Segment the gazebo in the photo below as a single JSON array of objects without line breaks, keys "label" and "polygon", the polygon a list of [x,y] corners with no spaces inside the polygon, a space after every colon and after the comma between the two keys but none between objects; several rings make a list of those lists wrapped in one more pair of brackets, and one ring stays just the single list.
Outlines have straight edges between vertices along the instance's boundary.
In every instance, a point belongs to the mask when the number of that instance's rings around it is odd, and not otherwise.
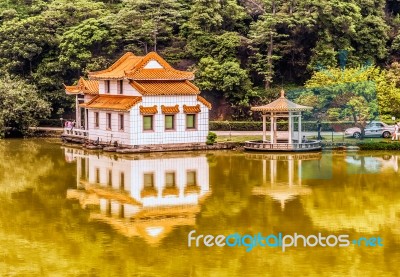
[{"label": "gazebo", "polygon": [[[263,136],[262,141],[245,141],[245,150],[268,151],[303,151],[320,150],[321,146],[320,141],[303,139],[302,130],[302,119],[301,115],[302,111],[312,110],[312,107],[305,106],[294,103],[286,98],[284,90],[281,90],[281,96],[276,100],[266,105],[254,107],[251,108],[252,111],[257,111],[262,112],[263,124]],[[277,118],[288,118],[288,128],[287,137],[283,138],[278,138],[277,133]],[[266,138],[267,135],[266,120],[269,115],[270,121],[270,139],[268,142]],[[295,138],[294,133],[295,125],[297,125],[297,137]]]}]

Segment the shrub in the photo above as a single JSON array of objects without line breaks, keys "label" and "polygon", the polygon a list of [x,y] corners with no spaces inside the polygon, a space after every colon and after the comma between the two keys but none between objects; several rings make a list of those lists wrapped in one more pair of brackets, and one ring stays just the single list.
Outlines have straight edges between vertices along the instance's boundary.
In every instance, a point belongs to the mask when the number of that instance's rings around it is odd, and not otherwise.
[{"label": "shrub", "polygon": [[217,137],[216,133],[213,132],[209,132],[207,138],[206,143],[207,145],[211,145],[215,143]]},{"label": "shrub", "polygon": [[400,142],[361,142],[356,145],[359,146],[361,150],[400,150]]}]

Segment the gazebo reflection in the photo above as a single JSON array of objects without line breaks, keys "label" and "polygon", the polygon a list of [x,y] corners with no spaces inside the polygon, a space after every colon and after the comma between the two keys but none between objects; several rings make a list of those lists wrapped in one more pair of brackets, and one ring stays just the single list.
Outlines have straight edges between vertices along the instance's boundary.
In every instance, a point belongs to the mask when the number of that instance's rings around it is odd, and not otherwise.
[{"label": "gazebo reflection", "polygon": [[66,148],[66,154],[69,160],[75,160],[77,165],[77,188],[68,190],[67,198],[78,200],[82,208],[90,210],[90,220],[106,223],[123,235],[130,237],[142,237],[148,244],[156,245],[176,227],[186,225],[194,225],[196,214],[200,212],[200,206],[210,193],[209,182],[209,170],[207,159],[204,155],[156,155],[152,157],[144,156],[134,158],[113,156],[89,153],[79,149]]},{"label": "gazebo reflection", "polygon": [[321,159],[321,153],[297,153],[295,154],[246,154],[246,158],[251,159],[257,159],[262,160],[262,184],[253,188],[252,194],[259,196],[268,196],[280,203],[282,211],[283,209],[284,211],[286,203],[294,199],[299,196],[312,194],[312,190],[308,187],[302,185],[302,162],[308,160],[317,160]]}]

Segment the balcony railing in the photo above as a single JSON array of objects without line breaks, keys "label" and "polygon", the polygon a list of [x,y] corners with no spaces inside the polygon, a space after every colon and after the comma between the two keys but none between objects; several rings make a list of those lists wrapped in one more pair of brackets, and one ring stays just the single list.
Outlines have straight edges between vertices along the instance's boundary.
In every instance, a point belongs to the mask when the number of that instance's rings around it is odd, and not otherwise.
[{"label": "balcony railing", "polygon": [[88,137],[89,133],[88,130],[80,129],[72,128],[74,129],[68,128],[64,128],[64,130],[63,135],[79,137],[81,138],[84,137]]},{"label": "balcony railing", "polygon": [[309,151],[321,149],[321,145],[320,141],[310,141],[299,143],[271,143],[268,141],[246,141],[245,144],[244,148],[248,150],[269,151]]}]

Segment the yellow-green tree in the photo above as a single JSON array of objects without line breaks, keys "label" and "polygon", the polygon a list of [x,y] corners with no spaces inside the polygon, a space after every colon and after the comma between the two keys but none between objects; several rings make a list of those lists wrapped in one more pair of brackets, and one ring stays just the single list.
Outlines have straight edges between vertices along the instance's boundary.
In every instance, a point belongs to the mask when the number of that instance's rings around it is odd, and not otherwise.
[{"label": "yellow-green tree", "polygon": [[383,70],[375,66],[362,66],[354,68],[332,68],[316,72],[312,76],[305,84],[307,91],[298,100],[304,104],[313,104],[322,118],[341,120],[346,119],[352,120],[363,132],[366,125],[371,121],[382,115],[396,115],[400,114],[400,89],[396,87],[396,82],[393,78],[389,78],[391,71]]}]

